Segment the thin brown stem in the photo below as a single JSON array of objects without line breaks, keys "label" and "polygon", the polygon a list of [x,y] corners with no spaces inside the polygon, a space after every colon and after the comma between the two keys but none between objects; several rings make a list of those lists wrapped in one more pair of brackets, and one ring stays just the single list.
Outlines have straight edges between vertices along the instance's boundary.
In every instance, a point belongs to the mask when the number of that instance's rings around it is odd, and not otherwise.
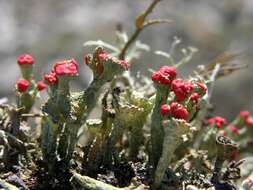
[{"label": "thin brown stem", "polygon": [[128,49],[131,45],[136,39],[140,33],[145,27],[146,26],[151,25],[146,23],[145,21],[147,16],[152,12],[155,7],[161,0],[154,0],[144,12],[139,15],[136,19],[136,29],[132,36],[129,39],[121,51],[121,53],[119,55],[119,59],[125,60],[125,55]]},{"label": "thin brown stem", "polygon": [[127,51],[130,46],[136,39],[140,33],[141,31],[141,29],[136,29],[135,33],[134,33],[125,45],[121,52],[119,56],[119,59],[124,60],[125,58],[126,51]]},{"label": "thin brown stem", "polygon": [[143,28],[151,25],[165,23],[170,23],[174,21],[167,19],[152,19],[154,20],[150,20],[146,21],[143,25]]},{"label": "thin brown stem", "polygon": [[152,12],[155,7],[161,0],[154,0],[147,9],[144,13],[142,13],[144,19],[144,21],[146,17]]}]

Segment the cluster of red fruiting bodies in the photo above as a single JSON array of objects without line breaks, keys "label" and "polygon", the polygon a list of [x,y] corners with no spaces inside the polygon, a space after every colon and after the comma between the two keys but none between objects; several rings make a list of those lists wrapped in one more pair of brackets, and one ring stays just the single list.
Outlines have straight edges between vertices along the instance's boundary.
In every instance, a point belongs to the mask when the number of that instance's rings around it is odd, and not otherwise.
[{"label": "cluster of red fruiting bodies", "polygon": [[49,74],[45,74],[44,77],[44,81],[49,85],[56,85],[58,82],[58,77],[63,76],[67,76],[71,77],[79,75],[78,74],[78,65],[76,60],[75,59],[71,59],[69,60],[65,60],[57,62],[55,64],[52,70]]},{"label": "cluster of red fruiting bodies", "polygon": [[[71,59],[69,60],[65,60],[59,61],[54,64],[53,68],[50,73],[44,75],[44,81],[40,81],[36,83],[36,88],[39,92],[43,90],[49,85],[49,86],[58,84],[59,78],[60,77],[65,76],[70,77],[77,76],[78,74],[78,65],[76,60],[75,59]],[[118,63],[126,70],[130,67],[128,62],[123,60],[119,60],[115,57],[111,57],[108,53],[103,50],[103,51],[99,53],[98,58],[101,61],[108,60],[106,59],[111,59]],[[34,62],[34,59],[32,55],[28,54],[23,54],[18,57],[18,58],[17,62],[20,66],[22,70],[22,67],[33,66]],[[17,80],[16,86],[17,90],[21,93],[27,92],[27,91],[31,85],[31,82],[26,79],[22,79]],[[99,70],[101,75],[103,72],[103,65],[98,63],[97,67],[97,70]],[[85,64],[88,64],[87,60]]]},{"label": "cluster of red fruiting bodies", "polygon": [[[61,76],[75,76],[77,75],[78,65],[75,59],[70,59],[72,60],[66,60],[60,61],[56,63],[55,64],[52,71],[48,74],[45,74],[44,77],[44,81],[41,81],[37,82],[36,87],[38,91],[41,91],[45,89],[47,85],[54,85],[58,83],[58,77]],[[21,69],[25,66],[32,66],[34,63],[34,59],[32,56],[32,55],[27,54],[23,54],[18,57],[17,63],[20,65]],[[19,79],[16,84],[17,90],[22,93],[26,92],[29,89],[30,85],[30,81],[29,81],[25,79]]]},{"label": "cluster of red fruiting bodies", "polygon": [[[28,80],[24,79],[19,79],[16,84],[17,90],[22,93],[27,91],[28,90],[30,86],[30,82]],[[38,81],[36,85],[37,90],[40,91],[44,90],[46,88],[46,84],[42,81]]]},{"label": "cluster of red fruiting bodies", "polygon": [[[232,124],[228,125],[227,128],[232,134],[236,135],[240,135],[240,133],[237,125],[244,126],[244,125],[248,126],[252,126],[253,128],[253,117],[251,117],[251,115],[249,111],[241,111],[238,115],[236,121],[236,125]],[[209,125],[213,125],[218,129],[222,129],[227,123],[226,119],[219,116],[215,116],[217,117],[209,118],[207,121],[207,122]],[[227,135],[227,131],[225,131],[224,133],[225,137]]]},{"label": "cluster of red fruiting bodies", "polygon": [[[116,62],[120,62],[118,63],[126,70],[130,69],[129,68],[129,63],[127,61],[123,60],[119,60],[115,57],[111,57],[105,50],[102,50],[101,54],[100,52],[98,56],[99,60],[102,60],[100,61],[111,59]],[[87,64],[88,64],[87,60],[86,63]]]},{"label": "cluster of red fruiting bodies", "polygon": [[[207,121],[208,125],[213,125],[215,128],[223,130],[223,135],[226,136],[232,135],[235,137],[237,136],[238,138],[241,134],[241,127],[245,126],[249,126],[253,127],[253,118],[250,113],[249,111],[241,111],[236,118],[235,121],[230,124],[228,124],[226,119],[219,116],[213,117],[208,119]],[[232,156],[232,159],[236,159],[239,155],[239,151],[235,151]],[[251,141],[249,141],[248,144],[249,146],[251,143]]]},{"label": "cluster of red fruiting bodies", "polygon": [[[18,57],[17,63],[20,65],[21,69],[24,67],[32,67],[32,66],[34,63],[34,59],[32,55],[27,54],[23,54]],[[30,85],[30,81],[22,78],[18,80],[16,84],[16,87],[19,92],[22,93],[26,92],[29,89]],[[46,88],[46,84],[42,81],[38,81],[36,85],[36,89],[39,91],[41,91],[45,89]]]},{"label": "cluster of red fruiting bodies", "polygon": [[170,116],[178,119],[182,119],[188,121],[189,119],[190,113],[189,115],[190,110],[188,109],[198,109],[198,101],[202,96],[206,94],[207,90],[207,89],[204,84],[201,83],[196,81],[186,81],[182,79],[178,78],[176,78],[177,76],[176,68],[168,66],[163,66],[157,71],[152,74],[152,80],[158,85],[169,87],[173,92],[175,96],[174,100],[168,105],[169,104],[163,104],[160,109],[161,115],[166,116]]},{"label": "cluster of red fruiting bodies", "polygon": [[215,116],[217,117],[209,118],[207,122],[208,122],[209,125],[214,124],[217,129],[221,129],[223,126],[227,124],[227,123],[226,119],[219,116]]},{"label": "cluster of red fruiting bodies", "polygon": [[[170,88],[174,95],[174,99],[169,104],[165,104],[161,105],[160,112],[162,116],[167,117],[172,117],[178,119],[182,119],[186,121],[189,121],[190,114],[193,109],[198,109],[198,105],[199,99],[205,95],[207,91],[207,89],[205,85],[197,81],[186,81],[180,78],[176,78],[177,76],[176,68],[168,66],[163,66],[157,71],[153,73],[151,78],[157,85],[166,86]],[[222,129],[227,123],[226,119],[218,116],[207,119],[208,125],[214,125],[218,129]],[[253,126],[253,117],[250,117],[250,112],[246,111],[241,111],[238,116],[239,119],[244,125]],[[239,131],[237,127],[233,125],[230,125],[226,128],[234,134],[239,135]],[[226,135],[226,130],[223,134]]]},{"label": "cluster of red fruiting bodies", "polygon": [[[101,49],[99,49],[96,53],[95,59],[97,60],[95,66],[95,72],[99,74],[100,76],[104,71],[104,64],[101,62],[105,61],[109,61],[110,60],[120,65],[124,70],[128,70],[130,66],[128,62],[124,60],[119,60],[119,59],[108,54],[105,50]],[[85,64],[90,67],[94,67],[92,65],[91,54],[90,56],[89,54],[84,57]]]}]

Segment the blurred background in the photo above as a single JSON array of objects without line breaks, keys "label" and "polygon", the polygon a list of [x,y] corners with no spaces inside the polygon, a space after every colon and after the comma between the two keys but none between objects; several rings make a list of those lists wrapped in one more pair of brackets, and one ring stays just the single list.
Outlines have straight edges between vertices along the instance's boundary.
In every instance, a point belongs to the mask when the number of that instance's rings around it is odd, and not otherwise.
[{"label": "blurred background", "polygon": [[[113,44],[115,43],[115,29],[118,24],[122,24],[124,30],[131,34],[134,30],[134,20],[137,15],[148,6],[151,0],[45,0],[0,0],[0,62],[1,66],[0,73],[0,97],[12,97],[13,90],[16,80],[21,76],[16,61],[19,54],[28,53],[34,55],[36,62],[35,71],[37,80],[41,79],[43,74],[49,71],[54,61],[73,57],[78,60],[80,67],[80,75],[77,81],[72,83],[73,89],[86,87],[91,78],[90,70],[82,63],[83,55],[92,49],[83,47],[83,42],[100,39]],[[215,85],[215,91],[212,99],[215,107],[215,113],[228,118],[233,118],[242,108],[253,112],[253,67],[251,61],[253,57],[253,0],[163,0],[156,8],[150,18],[168,18],[174,20],[174,24],[150,26],[140,36],[140,40],[151,46],[151,52],[143,55],[142,59],[133,65],[131,70],[135,73],[140,70],[143,75],[149,75],[148,66],[155,69],[164,64],[165,59],[152,52],[156,50],[168,51],[175,35],[184,41],[178,48],[178,52],[176,56],[180,57],[180,49],[189,46],[197,47],[199,51],[190,63],[180,69],[181,77],[188,76],[200,64],[207,64],[224,51],[243,52],[243,56],[239,57],[237,61],[248,64],[248,68],[237,72],[218,81]]]}]

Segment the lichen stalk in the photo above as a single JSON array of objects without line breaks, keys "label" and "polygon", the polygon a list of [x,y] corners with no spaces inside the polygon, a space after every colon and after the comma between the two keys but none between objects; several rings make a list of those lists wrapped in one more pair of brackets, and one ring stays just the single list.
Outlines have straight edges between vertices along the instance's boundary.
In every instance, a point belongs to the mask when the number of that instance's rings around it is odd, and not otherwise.
[{"label": "lichen stalk", "polygon": [[41,124],[43,128],[42,129],[42,142],[41,146],[43,155],[43,159],[48,163],[49,169],[52,168],[53,168],[53,163],[55,162],[56,158],[56,147],[57,135],[58,125],[54,123],[50,116],[43,116],[42,119]]},{"label": "lichen stalk", "polygon": [[154,189],[158,188],[161,184],[161,181],[164,174],[170,163],[176,149],[183,141],[182,135],[184,135],[190,132],[190,128],[188,124],[185,121],[181,120],[173,120],[175,119],[171,120],[164,121],[164,133],[165,133],[163,145],[162,154],[156,169],[155,173],[154,186],[153,184]]},{"label": "lichen stalk", "polygon": [[166,86],[158,86],[157,84],[157,89],[155,101],[154,106],[152,113],[151,120],[151,139],[152,153],[151,157],[154,167],[156,167],[158,163],[160,157],[162,153],[163,139],[164,135],[164,131],[161,121],[162,123],[162,118],[160,112],[160,108],[162,104],[166,103],[168,96],[170,88]]},{"label": "lichen stalk", "polygon": [[211,179],[211,182],[216,183],[218,183],[220,179],[221,172],[223,164],[226,161],[224,160],[230,159],[232,154],[237,148],[237,144],[229,138],[224,136],[217,136],[216,139],[216,144],[217,150],[215,163],[213,173],[213,175]]},{"label": "lichen stalk", "polygon": [[139,150],[141,143],[143,140],[143,131],[142,131],[144,124],[144,122],[137,122],[132,128],[130,134],[131,132],[130,141],[130,145],[129,149],[130,147],[129,156],[130,160],[137,160],[137,158]]}]

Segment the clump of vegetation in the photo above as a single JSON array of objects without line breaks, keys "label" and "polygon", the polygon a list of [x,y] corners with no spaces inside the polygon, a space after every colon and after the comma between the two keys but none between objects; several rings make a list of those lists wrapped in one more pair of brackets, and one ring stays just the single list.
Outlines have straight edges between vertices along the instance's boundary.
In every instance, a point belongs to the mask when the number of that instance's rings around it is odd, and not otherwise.
[{"label": "clump of vegetation", "polygon": [[[197,52],[196,48],[190,47],[183,49],[183,58],[176,62],[172,53],[180,40],[176,37],[169,53],[159,51],[155,53],[166,58],[168,63],[152,73],[150,77],[131,75],[131,64],[141,57],[142,52],[149,50],[148,46],[136,40],[141,31],[148,26],[159,23],[168,23],[172,21],[162,19],[148,20],[147,17],[161,0],[154,0],[147,10],[138,16],[136,20],[136,30],[133,35],[129,37],[123,31],[117,31],[117,47],[101,41],[86,41],[85,46],[97,46],[93,53],[84,57],[84,63],[93,71],[93,80],[87,88],[79,92],[70,92],[70,82],[78,77],[78,62],[74,59],[64,60],[56,62],[51,71],[43,76],[43,81],[34,82],[33,74],[34,58],[28,54],[21,55],[17,62],[21,70],[22,78],[18,80],[15,87],[16,99],[16,104],[1,103],[0,114],[0,152],[1,174],[0,187],[4,189],[86,189],[90,190],[145,189],[214,189],[218,190],[227,189],[242,189],[247,190],[252,188],[251,171],[252,165],[244,169],[242,174],[240,167],[245,161],[237,159],[248,154],[252,145],[251,134],[253,119],[248,111],[241,111],[231,124],[226,119],[219,116],[211,116],[212,112],[210,99],[216,79],[220,78],[245,66],[240,64],[231,62],[237,55],[226,53],[208,65],[199,67],[190,77],[183,79],[178,76],[178,68],[191,61],[192,56]],[[36,113],[31,111],[42,90],[47,90],[48,96],[47,100]],[[97,114],[97,118],[90,119],[89,114],[95,109],[100,110],[101,114]],[[35,128],[30,126],[35,124],[36,130],[40,129],[39,137],[33,135]],[[80,139],[86,134],[86,143],[80,143]]]}]

